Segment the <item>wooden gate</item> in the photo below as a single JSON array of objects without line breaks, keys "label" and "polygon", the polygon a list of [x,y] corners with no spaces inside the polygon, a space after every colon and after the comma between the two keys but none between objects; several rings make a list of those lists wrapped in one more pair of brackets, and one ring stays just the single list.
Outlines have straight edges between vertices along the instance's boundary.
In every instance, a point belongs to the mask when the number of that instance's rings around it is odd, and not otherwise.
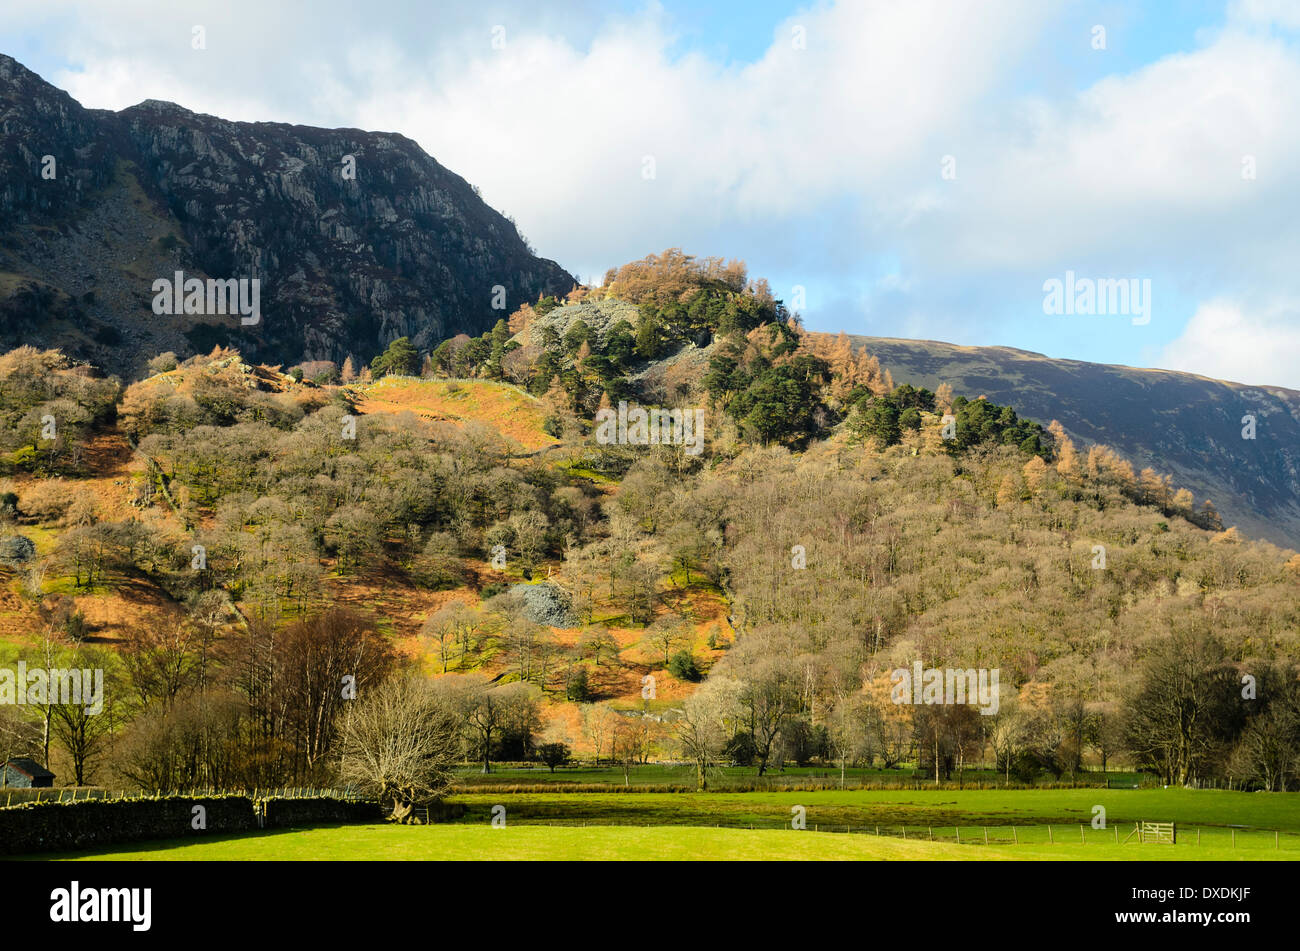
[{"label": "wooden gate", "polygon": [[1134,836],[1138,836],[1139,842],[1145,843],[1149,842],[1165,844],[1176,844],[1176,828],[1174,822],[1161,822],[1143,821],[1135,824],[1134,830],[1125,838],[1125,843]]}]

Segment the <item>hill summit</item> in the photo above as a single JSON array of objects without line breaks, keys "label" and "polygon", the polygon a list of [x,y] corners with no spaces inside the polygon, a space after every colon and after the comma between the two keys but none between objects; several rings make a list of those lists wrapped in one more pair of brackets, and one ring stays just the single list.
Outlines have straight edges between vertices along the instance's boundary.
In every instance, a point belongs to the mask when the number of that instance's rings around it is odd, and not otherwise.
[{"label": "hill summit", "polygon": [[[135,373],[158,352],[205,353],[215,345],[236,347],[251,360],[285,364],[306,360],[367,360],[402,335],[427,348],[460,332],[480,333],[507,307],[572,288],[576,280],[554,262],[537,257],[509,220],[483,203],[475,188],[400,134],[228,121],[153,99],[119,112],[89,110],[6,55],[0,59],[0,349],[25,344],[53,347],[116,372]],[[152,284],[181,270],[200,278],[260,279],[262,321],[246,327],[236,318],[195,314],[159,318],[151,308]]]}]

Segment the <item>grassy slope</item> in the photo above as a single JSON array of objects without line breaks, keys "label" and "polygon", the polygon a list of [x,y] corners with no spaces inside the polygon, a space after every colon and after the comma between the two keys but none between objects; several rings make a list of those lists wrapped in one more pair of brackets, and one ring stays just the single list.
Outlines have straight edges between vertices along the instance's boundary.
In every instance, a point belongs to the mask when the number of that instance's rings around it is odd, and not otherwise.
[{"label": "grassy slope", "polygon": [[480,380],[468,381],[429,380],[409,378],[385,378],[370,385],[353,387],[360,411],[365,414],[411,412],[428,419],[460,424],[469,421],[482,422],[530,451],[556,444],[557,440],[541,429],[547,412],[542,402],[522,389],[511,384]]},{"label": "grassy slope", "polygon": [[1104,805],[1109,826],[1121,826],[1121,839],[1138,820],[1175,821],[1184,826],[1228,827],[1233,825],[1300,833],[1300,798],[1293,794],[1178,789],[1134,790],[1078,789],[1028,790],[882,790],[680,794],[630,793],[466,793],[451,797],[467,806],[467,821],[487,821],[492,804],[506,802],[510,817],[519,821],[725,825],[756,825],[770,828],[788,825],[793,805],[805,806],[808,824],[900,827],[953,827],[1058,824],[1077,835],[1079,823],[1091,823],[1094,805]]},{"label": "grassy slope", "polygon": [[783,831],[759,830],[609,827],[591,828],[547,828],[523,826],[500,829],[483,826],[402,827],[373,825],[299,830],[215,839],[202,843],[185,842],[159,848],[160,843],[145,844],[116,852],[74,857],[80,859],[141,860],[349,860],[381,858],[387,860],[646,860],[686,860],[720,858],[742,860],[827,859],[965,859],[968,847],[937,843],[908,842],[872,836],[847,836],[808,832],[797,836]]}]

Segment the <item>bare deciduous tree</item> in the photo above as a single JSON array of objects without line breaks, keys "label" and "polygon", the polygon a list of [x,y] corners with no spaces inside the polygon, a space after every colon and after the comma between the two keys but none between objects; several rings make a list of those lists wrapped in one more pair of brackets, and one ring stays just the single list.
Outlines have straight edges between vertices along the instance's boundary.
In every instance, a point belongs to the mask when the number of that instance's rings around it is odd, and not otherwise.
[{"label": "bare deciduous tree", "polygon": [[448,699],[426,681],[414,677],[389,680],[366,694],[345,715],[341,732],[342,755],[339,776],[363,793],[391,806],[390,821],[410,822],[414,807],[439,799],[451,785],[453,768],[458,752],[458,722]]},{"label": "bare deciduous tree", "polygon": [[702,791],[707,788],[707,776],[709,769],[721,759],[742,715],[741,695],[743,687],[740,683],[725,677],[717,677],[709,680],[683,704],[682,714],[673,724],[676,739],[684,755],[695,763],[697,774],[697,788]]}]

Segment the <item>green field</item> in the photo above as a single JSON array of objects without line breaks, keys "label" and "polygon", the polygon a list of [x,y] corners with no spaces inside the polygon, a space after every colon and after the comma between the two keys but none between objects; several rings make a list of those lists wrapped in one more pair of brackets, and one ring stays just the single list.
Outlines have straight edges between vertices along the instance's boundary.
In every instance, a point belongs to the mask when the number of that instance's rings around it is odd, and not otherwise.
[{"label": "green field", "polygon": [[[844,791],[690,794],[628,792],[507,794],[477,793],[452,797],[467,809],[460,821],[432,826],[338,826],[116,846],[102,852],[57,858],[216,860],[492,859],[622,859],[1035,860],[1300,860],[1300,799],[1296,795],[1184,790],[1084,790]],[[1178,845],[1122,843],[1135,822],[1143,819],[1179,822]],[[1093,829],[1091,821],[1095,804],[1107,808],[1107,828]],[[506,807],[506,828],[490,827],[493,805]],[[806,809],[806,830],[791,830],[792,809]]]},{"label": "green field", "polygon": [[[925,774],[910,768],[884,769],[860,767],[847,767],[842,780],[838,769],[825,766],[787,766],[780,770],[772,770],[760,777],[754,767],[727,766],[709,769],[709,788],[774,788],[814,785],[835,789],[842,781],[845,788],[876,787],[913,787],[926,785]],[[517,785],[524,786],[577,784],[626,785],[623,768],[615,766],[594,767],[587,764],[561,767],[553,772],[541,765],[494,766],[491,773],[484,774],[476,767],[463,768],[457,772],[457,783],[463,787],[473,788]],[[696,786],[696,771],[694,765],[646,764],[631,767],[626,778],[626,784],[632,786],[674,786],[694,790]],[[1153,783],[1155,778],[1136,772],[1111,770],[1107,772],[1084,772],[1079,777],[1080,785],[1105,787],[1108,780],[1116,785],[1134,786],[1142,782]],[[967,769],[963,780],[970,785],[1006,785],[1006,776],[994,769]],[[661,706],[671,707],[674,701],[663,701]]]},{"label": "green field", "polygon": [[685,827],[645,827],[593,826],[588,828],[519,826],[496,829],[484,825],[406,826],[365,825],[318,828],[215,838],[202,842],[142,843],[113,851],[56,858],[112,860],[197,860],[220,861],[281,860],[906,860],[1221,860],[1300,860],[1300,850],[1274,852],[1271,848],[1231,849],[1225,845],[1177,846],[1061,843],[1055,844],[991,845],[920,841],[884,836],[764,829],[756,830]]},{"label": "green field", "polygon": [[466,822],[487,822],[493,804],[505,804],[512,822],[567,823],[787,827],[793,806],[805,806],[808,826],[892,827],[1045,825],[1052,823],[1076,829],[1079,823],[1091,824],[1094,806],[1104,806],[1109,827],[1142,820],[1175,821],[1184,826],[1245,827],[1300,833],[1300,797],[1294,794],[1172,789],[1111,790],[1095,789],[1011,790],[833,790],[789,792],[663,794],[634,792],[574,793],[559,792],[499,794],[488,791],[458,794],[450,800],[467,806]]}]

